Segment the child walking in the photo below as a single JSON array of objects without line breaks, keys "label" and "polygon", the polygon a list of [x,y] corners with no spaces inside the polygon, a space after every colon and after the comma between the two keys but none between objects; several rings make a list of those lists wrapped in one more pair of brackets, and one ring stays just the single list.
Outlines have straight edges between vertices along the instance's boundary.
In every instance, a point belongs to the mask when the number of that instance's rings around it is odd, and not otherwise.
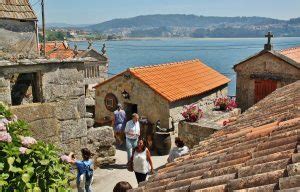
[{"label": "child walking", "polygon": [[91,186],[93,179],[93,161],[89,158],[91,158],[92,154],[89,149],[85,148],[84,147],[81,151],[83,160],[77,160],[74,158],[74,154],[72,153],[69,154],[69,157],[71,157],[70,163],[76,165],[77,169],[77,179],[76,181],[78,192],[92,192],[91,187]]}]

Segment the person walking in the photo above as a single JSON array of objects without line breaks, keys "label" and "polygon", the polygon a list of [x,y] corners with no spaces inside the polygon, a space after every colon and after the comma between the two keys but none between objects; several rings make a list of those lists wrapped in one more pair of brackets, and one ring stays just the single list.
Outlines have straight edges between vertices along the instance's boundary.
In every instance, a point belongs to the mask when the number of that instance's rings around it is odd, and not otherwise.
[{"label": "person walking", "polygon": [[177,158],[189,152],[189,149],[179,137],[176,137],[175,139],[175,143],[176,147],[175,147],[170,151],[169,156],[167,160],[169,163],[174,161]]},{"label": "person walking", "polygon": [[124,134],[124,130],[126,123],[126,114],[124,110],[122,109],[122,105],[119,103],[117,106],[117,110],[114,111],[113,125],[112,125],[114,128],[114,136],[116,140],[116,144],[118,145],[122,145],[123,143]]},{"label": "person walking", "polygon": [[77,177],[76,181],[78,192],[92,192],[91,186],[93,179],[93,161],[89,158],[91,158],[92,154],[89,149],[85,148],[84,147],[81,151],[83,160],[76,160],[73,153],[70,153],[69,156],[70,158],[69,163],[76,165],[77,169]]},{"label": "person walking", "polygon": [[139,115],[135,113],[133,113],[132,116],[132,120],[128,121],[126,124],[125,130],[126,140],[127,159],[129,163],[132,153],[132,149],[134,149],[137,145],[138,139],[140,135],[140,128],[139,119]]},{"label": "person walking", "polygon": [[[137,146],[133,151],[133,153],[130,161],[132,162],[133,166],[133,170],[135,173],[136,178],[138,183],[145,181],[149,172],[150,171],[153,175],[153,165],[150,152],[147,148],[144,140],[140,139]],[[149,168],[150,166],[150,170]]]}]

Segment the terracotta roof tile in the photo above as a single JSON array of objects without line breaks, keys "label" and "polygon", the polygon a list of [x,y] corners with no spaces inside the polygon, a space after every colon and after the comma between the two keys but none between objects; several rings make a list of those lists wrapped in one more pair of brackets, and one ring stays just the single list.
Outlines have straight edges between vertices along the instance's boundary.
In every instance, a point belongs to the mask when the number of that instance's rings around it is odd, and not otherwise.
[{"label": "terracotta roof tile", "polygon": [[[61,60],[65,59],[74,58],[76,55],[74,51],[75,50],[70,49],[64,42],[47,42],[46,45],[46,54],[48,58],[53,59],[61,59]],[[41,49],[41,44],[39,46]]]},{"label": "terracotta roof tile", "polygon": [[285,49],[280,51],[280,53],[299,63],[300,63],[300,47],[295,47],[293,48]]},{"label": "terracotta roof tile", "polygon": [[[244,113],[237,119],[235,124],[231,125],[220,131],[215,133],[205,140],[199,143],[197,147],[191,150],[190,154],[180,158],[176,161],[169,164],[150,179],[145,185],[145,192],[160,183],[158,191],[238,191],[240,192],[286,190],[288,189],[293,190],[300,186],[300,125],[300,81],[277,90]],[[158,183],[164,179],[171,179],[170,182],[164,182]]]},{"label": "terracotta roof tile", "polygon": [[[198,60],[192,60],[180,62],[148,66],[133,68],[127,70],[137,78],[143,82],[156,92],[166,99],[171,102],[197,95],[199,95],[212,90],[226,84],[230,81],[228,78],[211,68],[205,65],[204,63],[197,59]],[[94,87],[97,87],[111,80],[110,79],[106,81],[99,84]]]}]

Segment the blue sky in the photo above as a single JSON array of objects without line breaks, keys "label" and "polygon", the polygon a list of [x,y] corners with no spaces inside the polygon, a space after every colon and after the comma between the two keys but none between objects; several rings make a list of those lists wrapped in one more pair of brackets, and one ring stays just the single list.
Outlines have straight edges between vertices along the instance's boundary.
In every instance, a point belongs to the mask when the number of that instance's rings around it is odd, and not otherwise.
[{"label": "blue sky", "polygon": [[[97,23],[117,18],[126,18],[140,15],[155,14],[191,14],[209,16],[261,16],[282,19],[288,19],[298,17],[300,17],[300,0],[45,0],[46,10],[46,22],[54,22],[76,24],[90,24]],[[30,0],[40,19],[40,2],[42,0]]]}]

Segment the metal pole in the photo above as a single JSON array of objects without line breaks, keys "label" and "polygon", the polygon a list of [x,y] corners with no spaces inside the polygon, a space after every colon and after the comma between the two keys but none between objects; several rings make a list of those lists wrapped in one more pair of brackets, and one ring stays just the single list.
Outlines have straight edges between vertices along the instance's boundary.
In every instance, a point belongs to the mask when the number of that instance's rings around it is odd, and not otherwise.
[{"label": "metal pole", "polygon": [[42,14],[42,26],[43,30],[42,28],[43,32],[43,56],[46,56],[46,39],[45,24],[45,15],[44,4],[44,0],[41,0]]}]

